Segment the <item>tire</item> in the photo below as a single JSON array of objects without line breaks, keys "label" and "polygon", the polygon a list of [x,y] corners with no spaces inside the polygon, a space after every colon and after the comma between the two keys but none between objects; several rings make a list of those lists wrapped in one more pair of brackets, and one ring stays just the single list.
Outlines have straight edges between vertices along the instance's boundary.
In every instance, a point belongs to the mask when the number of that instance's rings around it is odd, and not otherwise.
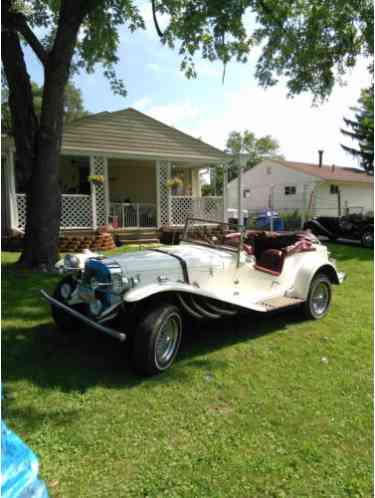
[{"label": "tire", "polygon": [[135,333],[133,339],[132,361],[134,370],[142,375],[152,376],[167,370],[172,364],[178,352],[181,343],[182,333],[182,321],[180,312],[176,306],[167,304],[155,308],[141,320]]},{"label": "tire", "polygon": [[311,283],[307,300],[303,305],[303,312],[307,318],[317,320],[323,318],[328,312],[330,308],[332,295],[331,280],[324,274],[320,273],[314,277]]},{"label": "tire", "polygon": [[365,228],[361,235],[361,241],[362,247],[369,248],[373,248],[374,244],[374,231],[373,227],[367,227],[369,228]]},{"label": "tire", "polygon": [[[73,334],[75,330],[81,326],[81,322],[75,318],[71,316],[66,314],[62,309],[52,306],[52,316],[59,331],[63,333],[68,335]],[[57,285],[53,294],[53,297],[57,300],[65,304],[66,304],[66,299],[62,296],[61,291],[62,287],[66,284],[70,285],[72,289],[77,285],[75,280],[70,276],[66,276]]]}]

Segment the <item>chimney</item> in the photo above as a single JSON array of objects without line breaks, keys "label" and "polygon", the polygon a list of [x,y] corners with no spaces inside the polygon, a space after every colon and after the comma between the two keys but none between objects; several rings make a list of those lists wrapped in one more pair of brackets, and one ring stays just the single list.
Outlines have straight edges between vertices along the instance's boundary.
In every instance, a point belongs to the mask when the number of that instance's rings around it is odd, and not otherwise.
[{"label": "chimney", "polygon": [[322,150],[318,150],[319,156],[319,168],[321,168],[323,164],[323,155],[324,151]]}]

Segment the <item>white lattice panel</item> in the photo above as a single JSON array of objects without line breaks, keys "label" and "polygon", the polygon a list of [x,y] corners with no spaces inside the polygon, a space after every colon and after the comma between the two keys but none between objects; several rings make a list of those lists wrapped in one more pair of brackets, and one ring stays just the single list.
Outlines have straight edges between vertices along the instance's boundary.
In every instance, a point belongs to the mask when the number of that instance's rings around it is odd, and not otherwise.
[{"label": "white lattice panel", "polygon": [[87,228],[92,226],[91,199],[90,195],[72,194],[64,194],[62,197],[62,207],[60,228]]},{"label": "white lattice panel", "polygon": [[[91,201],[90,195],[63,194],[62,197],[62,206],[60,226],[62,228],[88,228],[92,226]],[[26,194],[16,194],[18,217],[18,223],[17,225],[19,229],[24,229],[26,222]]]},{"label": "white lattice panel", "polygon": [[[96,223],[98,227],[107,223],[106,202],[106,194],[105,190],[106,182],[105,178],[105,183],[93,186],[93,194],[95,198],[96,208]],[[103,157],[95,156],[91,158],[91,175],[100,175],[106,178],[107,168],[107,160]]]},{"label": "white lattice panel", "polygon": [[168,225],[170,222],[170,190],[167,186],[167,182],[170,177],[170,164],[164,161],[160,161],[158,170],[159,174],[158,176],[159,186],[159,202],[160,224],[163,225]]},{"label": "white lattice panel", "polygon": [[179,225],[184,224],[187,217],[201,218],[210,221],[221,221],[223,216],[223,199],[220,197],[201,197],[179,196],[174,196],[172,199],[172,224]]},{"label": "white lattice panel", "polygon": [[17,227],[20,229],[24,229],[26,224],[26,195],[24,194],[16,194],[17,211],[18,215],[18,220]]}]

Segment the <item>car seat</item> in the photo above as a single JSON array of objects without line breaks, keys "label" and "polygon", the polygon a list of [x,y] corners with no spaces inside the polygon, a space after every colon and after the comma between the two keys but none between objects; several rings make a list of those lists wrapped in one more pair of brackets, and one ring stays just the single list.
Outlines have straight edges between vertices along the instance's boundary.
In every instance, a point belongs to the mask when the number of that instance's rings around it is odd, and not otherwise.
[{"label": "car seat", "polygon": [[255,269],[268,273],[275,276],[279,276],[281,274],[284,262],[285,255],[282,250],[274,249],[268,249],[263,251],[260,257],[255,266]]}]

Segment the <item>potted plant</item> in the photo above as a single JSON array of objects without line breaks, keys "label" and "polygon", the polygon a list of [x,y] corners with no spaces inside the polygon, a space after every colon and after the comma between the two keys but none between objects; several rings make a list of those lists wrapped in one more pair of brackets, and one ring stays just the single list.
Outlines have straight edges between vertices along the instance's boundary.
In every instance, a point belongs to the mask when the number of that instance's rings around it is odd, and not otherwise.
[{"label": "potted plant", "polygon": [[104,183],[104,176],[102,175],[91,175],[89,176],[88,177],[88,181],[92,183],[96,186],[102,186]]},{"label": "potted plant", "polygon": [[181,178],[177,177],[173,177],[168,180],[167,179],[166,186],[171,189],[181,187],[183,186],[183,181]]}]

